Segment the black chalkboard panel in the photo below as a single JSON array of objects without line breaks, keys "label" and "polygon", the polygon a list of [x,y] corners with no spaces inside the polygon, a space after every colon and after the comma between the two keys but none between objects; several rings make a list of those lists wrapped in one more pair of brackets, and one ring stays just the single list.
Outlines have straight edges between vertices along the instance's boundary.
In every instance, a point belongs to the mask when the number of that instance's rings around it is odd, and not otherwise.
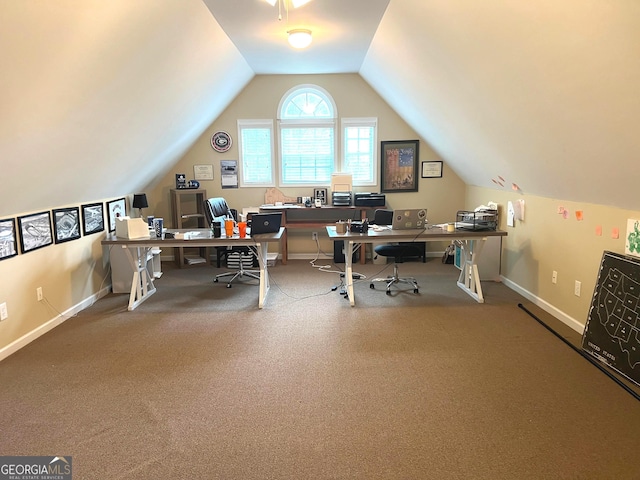
[{"label": "black chalkboard panel", "polygon": [[604,251],[594,293],[582,341],[582,349],[640,386],[640,258]]}]

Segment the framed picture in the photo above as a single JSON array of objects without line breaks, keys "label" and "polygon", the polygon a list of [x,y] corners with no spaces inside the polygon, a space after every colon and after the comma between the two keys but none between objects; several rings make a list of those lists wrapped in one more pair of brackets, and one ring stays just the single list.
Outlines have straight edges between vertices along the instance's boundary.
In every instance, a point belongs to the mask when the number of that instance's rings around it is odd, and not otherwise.
[{"label": "framed picture", "polygon": [[2,260],[18,255],[15,225],[15,221],[12,217],[11,219],[4,219],[0,220],[0,260]]},{"label": "framed picture", "polygon": [[108,202],[107,203],[107,212],[109,227],[109,232],[115,231],[115,222],[117,217],[126,216],[126,209],[125,198],[122,198]]},{"label": "framed picture", "polygon": [[381,192],[413,192],[418,191],[418,175],[419,140],[412,140],[408,141],[381,141]]},{"label": "framed picture", "polygon": [[422,166],[421,177],[424,178],[438,178],[442,177],[443,171],[443,161],[426,161],[422,162]]},{"label": "framed picture", "polygon": [[84,236],[99,232],[104,231],[104,213],[103,211],[104,207],[103,203],[95,203],[91,204],[82,205],[83,232]]},{"label": "framed picture", "polygon": [[50,211],[47,211],[18,217],[18,227],[20,234],[21,251],[24,253],[53,244],[52,228]]},{"label": "framed picture", "polygon": [[79,207],[72,207],[70,208],[53,209],[53,213],[55,242],[57,244],[81,238],[80,227]]}]

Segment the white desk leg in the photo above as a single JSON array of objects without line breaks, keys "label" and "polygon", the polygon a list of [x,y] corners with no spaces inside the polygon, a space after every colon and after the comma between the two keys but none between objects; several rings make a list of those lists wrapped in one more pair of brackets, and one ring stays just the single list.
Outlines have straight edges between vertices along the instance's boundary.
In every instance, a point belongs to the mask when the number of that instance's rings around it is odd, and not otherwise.
[{"label": "white desk leg", "polygon": [[267,242],[263,243],[256,243],[256,251],[258,259],[259,265],[260,274],[259,293],[259,302],[258,304],[259,308],[263,308],[267,293],[270,287],[269,282],[268,272],[267,265],[267,259],[268,243]]},{"label": "white desk leg", "polygon": [[462,252],[461,267],[460,275],[457,283],[459,287],[466,292],[479,303],[484,303],[484,299],[477,265],[479,255],[486,241],[486,237],[476,240],[463,240],[461,248]]},{"label": "white desk leg", "polygon": [[353,268],[352,263],[354,247],[354,242],[351,240],[345,242],[345,275],[344,280],[346,284],[346,289],[349,301],[351,306],[355,306],[355,300],[353,282]]},{"label": "white desk leg", "polygon": [[135,247],[135,256],[132,252],[134,248],[128,248],[124,246],[128,259],[133,270],[133,276],[128,307],[129,312],[133,310],[150,296],[157,291],[153,282],[153,278],[148,274],[146,262],[151,247]]}]

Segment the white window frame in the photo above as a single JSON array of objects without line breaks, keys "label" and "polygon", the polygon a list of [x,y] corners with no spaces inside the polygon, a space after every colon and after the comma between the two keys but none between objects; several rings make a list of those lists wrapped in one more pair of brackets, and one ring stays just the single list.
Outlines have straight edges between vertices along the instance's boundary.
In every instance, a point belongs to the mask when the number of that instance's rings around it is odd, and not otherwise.
[{"label": "white window frame", "polygon": [[[239,187],[271,187],[275,186],[276,171],[276,167],[274,147],[274,122],[270,119],[252,119],[248,120],[237,120],[238,136],[239,168]],[[271,179],[267,182],[258,182],[248,180],[245,175],[244,160],[244,153],[242,141],[242,131],[246,129],[268,129],[270,132],[270,147],[269,145],[270,155],[269,163],[271,170]]]},{"label": "white window frame", "polygon": [[341,133],[342,139],[341,144],[342,148],[341,153],[340,163],[341,172],[348,173],[351,171],[347,168],[347,136],[346,132],[347,128],[353,128],[364,127],[373,129],[372,147],[370,163],[369,181],[358,181],[354,176],[353,183],[354,186],[374,186],[378,184],[379,158],[379,147],[377,139],[377,117],[355,117],[353,118],[345,118],[341,119]]},{"label": "white window frame", "polygon": [[[282,135],[283,129],[299,127],[316,128],[331,128],[333,132],[332,156],[333,158],[332,173],[338,171],[337,147],[339,139],[339,133],[336,127],[338,115],[337,108],[332,96],[324,88],[311,84],[302,84],[294,87],[287,91],[282,97],[279,103],[277,112],[278,128],[278,156],[277,167],[279,174],[279,186],[286,187],[297,187],[314,185],[319,186],[330,186],[331,178],[326,181],[309,180],[308,182],[285,183],[284,178],[284,168],[282,151]],[[312,90],[325,100],[332,110],[332,117],[287,118],[282,118],[283,108],[296,96],[303,90]]]}]

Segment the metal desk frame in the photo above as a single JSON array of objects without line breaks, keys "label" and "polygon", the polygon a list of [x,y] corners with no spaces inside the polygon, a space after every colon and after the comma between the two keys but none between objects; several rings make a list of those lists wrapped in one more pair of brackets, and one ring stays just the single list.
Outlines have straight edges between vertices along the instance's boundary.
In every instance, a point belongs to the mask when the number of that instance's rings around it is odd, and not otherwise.
[{"label": "metal desk frame", "polygon": [[155,247],[205,247],[228,246],[246,246],[252,248],[256,254],[259,263],[260,277],[258,307],[262,309],[269,289],[269,279],[267,267],[267,258],[268,244],[272,242],[279,242],[285,229],[281,227],[278,232],[271,234],[262,234],[251,237],[240,238],[240,236],[213,238],[210,229],[166,230],[170,234],[189,232],[195,232],[196,235],[189,239],[162,238],[132,239],[117,238],[113,233],[102,241],[102,245],[112,247],[119,247],[125,249],[129,262],[132,268],[133,278],[129,299],[128,310],[133,310],[156,292],[153,275],[148,274],[145,260],[150,250]]},{"label": "metal desk frame", "polygon": [[351,306],[355,306],[355,297],[352,278],[353,272],[352,258],[354,252],[367,243],[377,243],[447,241],[459,240],[461,244],[462,256],[461,269],[457,285],[479,303],[484,303],[484,301],[477,262],[488,236],[507,236],[505,231],[474,231],[456,230],[452,232],[448,232],[439,227],[430,226],[426,229],[410,230],[392,230],[387,227],[377,230],[370,228],[366,234],[348,232],[344,234],[337,234],[335,226],[326,226],[327,234],[331,240],[341,240],[345,242],[345,274],[347,295]]}]

